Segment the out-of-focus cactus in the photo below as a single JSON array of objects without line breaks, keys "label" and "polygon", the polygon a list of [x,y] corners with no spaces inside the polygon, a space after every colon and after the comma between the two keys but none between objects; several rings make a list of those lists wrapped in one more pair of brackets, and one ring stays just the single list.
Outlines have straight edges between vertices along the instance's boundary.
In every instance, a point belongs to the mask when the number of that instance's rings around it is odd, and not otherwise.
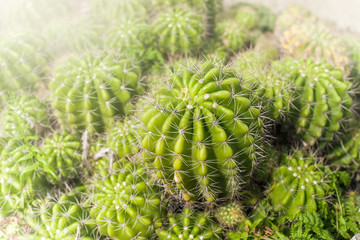
[{"label": "out-of-focus cactus", "polygon": [[146,164],[152,171],[155,178],[172,194],[181,194],[184,200],[191,201],[204,198],[208,202],[215,201],[220,194],[235,194],[241,182],[246,181],[256,160],[262,133],[262,121],[259,108],[253,104],[252,99],[247,97],[247,90],[242,88],[243,81],[229,68],[224,67],[222,62],[214,62],[206,61],[199,65],[195,65],[190,68],[182,68],[172,75],[169,83],[159,87],[154,94],[155,104],[143,113],[141,119],[144,125],[141,131],[143,136],[142,143],[144,160]]},{"label": "out-of-focus cactus", "polygon": [[215,35],[223,44],[227,49],[229,51],[236,52],[240,50],[244,47],[245,43],[245,37],[247,33],[235,20],[229,19],[231,20],[224,20],[217,23],[215,30]]},{"label": "out-of-focus cactus", "polygon": [[205,36],[205,24],[201,16],[194,11],[190,9],[183,9],[179,7],[177,8],[168,10],[168,11],[160,13],[154,23],[154,31],[158,40],[158,44],[159,48],[164,54],[170,55],[192,55],[198,52],[202,46]]},{"label": "out-of-focus cactus", "polygon": [[358,84],[360,81],[360,38],[354,36],[346,35],[348,36],[344,36],[342,39],[346,46],[349,52],[349,54],[351,61],[351,65],[350,63],[351,69],[351,75]]},{"label": "out-of-focus cactus", "polygon": [[100,234],[109,236],[115,239],[123,240],[138,239],[151,239],[155,233],[153,228],[161,226],[161,220],[164,214],[163,201],[160,191],[154,184],[150,177],[148,177],[146,170],[140,163],[135,163],[122,157],[122,159],[112,163],[112,168],[108,170],[100,171],[100,175],[94,184],[94,191],[91,197],[94,204],[89,214],[96,220]]},{"label": "out-of-focus cactus", "polygon": [[73,56],[68,59],[65,66],[57,68],[54,79],[50,83],[49,87],[53,93],[52,98],[52,105],[56,110],[55,114],[63,128],[78,129],[85,129],[91,132],[96,131],[100,132],[109,127],[114,125],[113,117],[119,115],[127,113],[130,105],[129,102],[133,96],[143,93],[143,88],[140,83],[140,69],[133,65],[129,60],[116,57],[110,54],[105,57],[97,57],[90,55],[80,59]]},{"label": "out-of-focus cactus", "polygon": [[213,240],[222,239],[222,230],[219,225],[214,222],[211,218],[210,213],[206,211],[204,212],[194,212],[188,208],[185,208],[183,212],[179,214],[168,214],[169,224],[163,229],[158,229],[157,234],[160,240],[175,239],[204,239]]}]

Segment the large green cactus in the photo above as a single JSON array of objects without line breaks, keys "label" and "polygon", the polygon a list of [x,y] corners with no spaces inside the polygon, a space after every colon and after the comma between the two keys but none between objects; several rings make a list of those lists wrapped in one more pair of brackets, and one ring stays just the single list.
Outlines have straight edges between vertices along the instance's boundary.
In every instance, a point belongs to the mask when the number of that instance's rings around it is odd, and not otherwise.
[{"label": "large green cactus", "polygon": [[75,239],[90,240],[100,239],[97,233],[95,220],[90,218],[89,214],[90,206],[89,202],[84,200],[84,193],[78,192],[84,187],[80,187],[67,194],[63,194],[58,198],[46,198],[42,200],[37,200],[33,202],[31,207],[26,212],[25,217],[27,222],[32,228],[34,233],[29,234],[26,239],[37,240],[73,240]]},{"label": "large green cactus", "polygon": [[57,68],[54,79],[48,86],[53,93],[52,98],[52,105],[57,110],[55,114],[59,119],[60,124],[65,128],[78,129],[86,129],[90,132],[97,131],[101,132],[105,128],[112,127],[114,123],[113,117],[119,115],[128,113],[129,103],[133,96],[142,93],[143,89],[140,83],[140,70],[127,59],[121,59],[110,54],[105,57],[98,57],[89,55],[79,59],[73,56],[69,58],[65,66]]},{"label": "large green cactus", "polygon": [[239,187],[240,179],[245,180],[256,161],[260,137],[262,133],[262,122],[259,109],[253,104],[252,100],[246,97],[247,93],[242,87],[242,80],[236,76],[232,70],[223,66],[221,62],[215,63],[206,60],[201,66],[194,66],[189,69],[184,68],[171,76],[170,82],[155,91],[155,104],[142,114],[142,122],[144,123],[142,145],[144,149],[144,160],[153,173],[155,178],[167,188],[171,194],[180,194],[187,201],[197,200],[202,197],[209,202],[216,200],[219,195],[227,193],[234,194]]},{"label": "large green cactus", "polygon": [[203,212],[195,212],[189,209],[190,208],[185,208],[183,212],[179,214],[168,214],[169,221],[169,225],[163,229],[158,229],[157,234],[160,240],[174,239],[179,240],[191,239],[202,240],[202,239],[213,240],[222,239],[222,230],[218,224],[217,224],[211,219],[210,212],[207,211]]},{"label": "large green cactus", "polygon": [[100,176],[95,182],[92,198],[94,205],[89,214],[96,220],[100,233],[120,240],[141,239],[150,239],[154,234],[154,227],[161,226],[161,220],[164,213],[162,196],[159,190],[148,175],[145,168],[138,163],[132,162],[124,158],[112,163],[112,170],[102,169],[100,172]]},{"label": "large green cactus", "polygon": [[344,124],[352,119],[353,96],[351,93],[352,85],[348,80],[344,79],[342,71],[333,67],[327,63],[319,63],[312,60],[307,60],[286,58],[281,62],[274,62],[273,67],[283,73],[294,82],[295,90],[295,100],[292,109],[293,113],[292,117],[287,120],[295,122],[296,132],[303,137],[303,141],[308,145],[313,145],[320,141],[321,145],[325,144],[334,139],[335,134],[345,130]]},{"label": "large green cactus", "polygon": [[46,66],[48,57],[45,53],[44,48],[45,44],[44,40],[39,37],[32,36],[31,34],[21,33],[22,34],[9,35],[2,38],[0,42],[0,90],[15,90],[23,88],[33,87],[37,83],[43,78],[46,71]]},{"label": "large green cactus", "polygon": [[333,189],[330,175],[331,171],[326,167],[321,164],[317,163],[315,158],[304,154],[300,151],[296,151],[291,155],[284,154],[282,160],[281,166],[274,171],[274,179],[272,180],[271,187],[268,192],[270,201],[273,206],[275,211],[283,212],[285,215],[292,216],[301,211],[315,212],[319,210],[324,210],[327,206],[325,198],[329,196],[329,191],[333,191]]},{"label": "large green cactus", "polygon": [[72,178],[76,177],[79,173],[80,168],[81,164],[81,140],[79,136],[71,134],[66,131],[64,131],[61,133],[56,132],[51,138],[46,138],[44,144],[42,148],[46,155],[46,160],[50,166],[52,166],[58,173],[59,178]]},{"label": "large green cactus", "polygon": [[205,26],[204,22],[201,17],[197,13],[190,9],[183,9],[179,7],[177,8],[168,10],[168,11],[160,13],[154,23],[154,31],[157,36],[159,49],[164,53],[170,55],[191,55],[197,53],[202,46],[205,35]]}]

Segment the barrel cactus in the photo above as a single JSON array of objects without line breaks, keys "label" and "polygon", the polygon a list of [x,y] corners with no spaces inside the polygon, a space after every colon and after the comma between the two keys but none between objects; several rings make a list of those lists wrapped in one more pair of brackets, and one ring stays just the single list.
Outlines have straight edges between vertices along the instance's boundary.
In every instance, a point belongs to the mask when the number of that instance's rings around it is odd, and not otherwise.
[{"label": "barrel cactus", "polygon": [[223,44],[227,49],[227,50],[232,52],[236,52],[240,50],[244,47],[246,41],[245,37],[247,33],[236,21],[232,20],[225,20],[218,22],[215,29],[215,35]]},{"label": "barrel cactus", "polygon": [[231,202],[221,206],[215,210],[215,217],[222,227],[227,228],[232,228],[239,224],[241,222],[245,220],[245,216],[243,210],[243,208],[241,204],[237,202]]},{"label": "barrel cactus", "polygon": [[48,60],[48,56],[44,50],[45,46],[45,42],[42,38],[33,36],[30,34],[22,33],[24,34],[10,35],[6,36],[1,39],[0,44],[0,90],[6,90],[6,91],[32,87],[42,79],[46,72],[46,65]]},{"label": "barrel cactus", "polygon": [[51,166],[58,172],[59,178],[73,178],[77,176],[81,172],[79,172],[81,164],[81,140],[79,136],[71,134],[66,131],[64,131],[61,133],[56,132],[51,138],[46,138],[44,144],[42,148],[45,153],[47,157],[46,160],[50,166]]},{"label": "barrel cactus", "polygon": [[88,55],[82,58],[78,58],[71,56],[63,67],[57,67],[54,79],[50,82],[49,87],[52,92],[52,105],[56,110],[55,114],[58,118],[61,125],[66,129],[88,130],[90,132],[96,131],[100,132],[107,128],[112,127],[114,123],[113,117],[119,115],[127,113],[130,105],[129,102],[133,96],[143,93],[143,88],[140,83],[140,75],[141,71],[128,60],[120,58],[110,54],[105,57],[97,57],[93,55]]},{"label": "barrel cactus", "polygon": [[360,38],[354,36],[348,35],[346,37],[345,35],[342,39],[348,50],[351,61],[351,75],[354,79],[356,82],[360,82]]},{"label": "barrel cactus", "polygon": [[197,14],[193,10],[189,9],[175,8],[176,9],[169,10],[165,12],[160,13],[154,23],[154,31],[157,36],[159,49],[164,53],[171,55],[191,55],[196,53],[202,46],[205,35],[205,25],[202,17]]},{"label": "barrel cactus", "polygon": [[93,206],[89,214],[95,219],[101,234],[120,240],[141,239],[150,239],[154,234],[154,228],[162,225],[161,220],[164,213],[162,196],[158,188],[154,185],[152,180],[148,176],[145,168],[138,163],[123,158],[113,163],[111,171],[104,170],[100,172],[99,178],[95,180],[92,198]]},{"label": "barrel cactus", "polygon": [[330,176],[331,172],[328,168],[316,162],[317,159],[309,155],[305,155],[300,151],[296,151],[291,155],[283,154],[281,166],[274,170],[274,178],[271,184],[271,188],[268,190],[270,202],[274,206],[274,210],[284,213],[285,215],[292,216],[302,211],[314,212],[324,210],[327,206],[325,198],[329,196],[329,192],[332,188],[332,184]]},{"label": "barrel cactus", "polygon": [[273,62],[274,69],[280,69],[280,71],[293,81],[295,89],[295,98],[292,110],[293,114],[288,120],[295,123],[296,132],[303,137],[303,140],[306,145],[313,145],[320,142],[320,146],[333,140],[335,135],[341,131],[345,130],[344,126],[353,119],[352,113],[353,103],[352,85],[350,81],[344,79],[342,71],[333,67],[327,63],[319,63],[309,59],[308,60],[287,58],[281,62]]},{"label": "barrel cactus", "polygon": [[31,203],[32,205],[25,214],[25,218],[29,226],[33,229],[33,233],[29,234],[26,239],[37,240],[62,240],[60,239],[69,240],[79,239],[86,240],[91,240],[100,239],[97,233],[95,220],[90,218],[89,213],[90,206],[89,202],[84,200],[83,193],[74,191],[67,194],[64,194],[57,198],[46,198],[42,200],[37,200]]},{"label": "barrel cactus", "polygon": [[157,230],[157,235],[160,240],[177,239],[181,240],[184,239],[204,239],[213,240],[222,239],[222,230],[219,225],[214,222],[211,218],[209,211],[201,212],[195,212],[189,209],[190,208],[185,208],[183,212],[179,214],[168,214],[169,221],[169,225],[161,229]]},{"label": "barrel cactus", "polygon": [[144,162],[152,170],[154,178],[164,185],[171,194],[181,194],[184,200],[189,202],[203,198],[209,202],[215,201],[219,195],[228,193],[234,194],[239,187],[240,180],[245,181],[256,161],[260,137],[263,131],[260,113],[257,105],[253,105],[252,100],[246,97],[246,90],[242,89],[242,80],[229,68],[224,67],[221,62],[215,63],[206,60],[201,66],[194,66],[189,69],[184,68],[171,76],[170,82],[157,90],[153,96],[156,100],[154,106],[148,108],[142,115],[143,128],[141,130],[143,137],[142,142]]}]

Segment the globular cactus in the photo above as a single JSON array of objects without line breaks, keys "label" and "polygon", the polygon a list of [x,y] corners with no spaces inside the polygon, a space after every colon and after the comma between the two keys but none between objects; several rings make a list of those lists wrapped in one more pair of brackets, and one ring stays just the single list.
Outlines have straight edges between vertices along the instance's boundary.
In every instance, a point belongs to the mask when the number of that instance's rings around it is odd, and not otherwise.
[{"label": "globular cactus", "polygon": [[46,65],[48,60],[48,56],[44,50],[45,42],[42,38],[33,36],[29,34],[23,33],[21,34],[4,36],[0,42],[0,64],[1,68],[0,73],[0,90],[6,90],[6,91],[32,87],[42,79],[46,72]]},{"label": "globular cactus", "polygon": [[321,63],[309,60],[285,58],[282,62],[273,62],[273,68],[278,69],[288,78],[294,83],[295,91],[295,99],[292,109],[293,115],[287,119],[295,124],[296,132],[302,137],[305,145],[313,145],[320,142],[320,147],[334,139],[335,134],[346,129],[344,126],[353,119],[352,109],[353,103],[352,84],[348,80],[344,79],[342,71],[333,67],[329,64],[325,62]]},{"label": "globular cactus", "polygon": [[302,211],[312,212],[321,211],[327,204],[325,198],[329,197],[330,193],[333,189],[332,184],[333,184],[330,176],[331,172],[328,168],[316,162],[317,159],[309,155],[305,155],[300,151],[296,151],[291,155],[283,154],[281,166],[274,170],[274,179],[272,180],[271,187],[268,191],[270,202],[274,206],[274,210],[282,213],[288,216],[292,216]]},{"label": "globular cactus", "polygon": [[222,239],[222,230],[219,225],[214,222],[211,218],[210,212],[207,211],[203,212],[195,212],[189,209],[190,208],[185,208],[182,213],[176,214],[169,214],[168,217],[169,224],[162,229],[158,229],[157,232],[158,238],[161,240],[175,239],[180,240],[190,239],[203,240],[211,240]]},{"label": "globular cactus", "polygon": [[310,24],[300,24],[298,25],[294,25],[280,35],[280,44],[284,52],[291,57],[298,58],[312,59],[316,61],[319,61],[324,59],[335,67],[340,68],[348,74],[350,60],[345,46],[341,39],[332,34],[330,29],[325,26]]},{"label": "globular cactus", "polygon": [[243,207],[240,203],[236,202],[231,202],[227,204],[222,206],[221,206],[215,210],[215,217],[222,227],[227,228],[232,228],[239,224],[241,222],[245,220],[245,216],[243,211]]},{"label": "globular cactus", "polygon": [[271,11],[270,9],[264,6],[259,4],[241,3],[236,9],[236,13],[235,18],[238,23],[243,27],[246,29],[257,29],[261,31],[271,31],[273,30],[276,17],[275,16]]},{"label": "globular cactus", "polygon": [[140,239],[152,239],[154,233],[154,228],[162,225],[161,220],[164,214],[163,201],[160,191],[147,174],[146,169],[139,163],[133,162],[130,160],[123,158],[112,163],[112,169],[102,169],[100,172],[100,177],[95,181],[94,190],[92,197],[93,206],[89,214],[96,220],[100,234],[112,237],[112,238],[121,240]]},{"label": "globular cactus", "polygon": [[61,133],[56,132],[51,138],[46,138],[44,144],[42,148],[46,155],[46,160],[50,166],[52,166],[58,173],[59,178],[72,178],[76,177],[80,174],[81,160],[81,140],[79,136],[71,134],[66,131],[64,131]]},{"label": "globular cactus", "polygon": [[140,142],[138,131],[140,127],[140,123],[138,121],[135,117],[128,117],[116,122],[115,128],[109,131],[107,138],[106,144],[110,149],[116,153],[118,158],[124,157],[130,155],[132,155],[138,152],[140,148],[139,146]]},{"label": "globular cactus", "polygon": [[132,19],[126,19],[119,21],[110,29],[107,37],[106,38],[106,45],[107,51],[116,53],[121,55],[132,59],[138,63],[144,71],[153,70],[159,67],[164,63],[164,59],[161,52],[156,48],[155,41],[155,35],[150,26],[145,21]]},{"label": "globular cactus", "polygon": [[143,93],[143,88],[140,83],[140,77],[141,71],[128,60],[119,58],[110,54],[105,57],[99,57],[88,55],[83,58],[77,58],[73,56],[68,59],[65,66],[57,68],[54,79],[50,82],[49,87],[52,92],[52,105],[56,110],[55,114],[63,128],[75,129],[101,132],[106,128],[112,127],[114,123],[113,117],[127,113],[130,105],[129,102],[133,96]]},{"label": "globular cactus", "polygon": [[244,47],[246,41],[245,36],[246,38],[247,33],[237,22],[231,19],[229,20],[225,20],[218,22],[215,28],[215,35],[222,44],[226,47],[227,51],[236,52],[240,50]]},{"label": "globular cactus", "polygon": [[31,135],[35,134],[39,135],[49,126],[49,121],[47,105],[39,101],[36,97],[27,95],[18,96],[17,94],[13,94],[9,96],[5,110],[2,114],[0,124],[0,131],[3,137],[9,137],[23,135]]},{"label": "globular cactus", "polygon": [[171,56],[178,55],[192,55],[198,52],[202,45],[204,40],[205,34],[205,24],[201,16],[197,14],[197,13],[190,9],[184,9],[177,7],[179,8],[172,9],[165,12],[160,13],[154,23],[154,31],[158,40],[158,44],[160,51]]},{"label": "globular cactus", "polygon": [[348,35],[342,38],[343,41],[346,46],[347,50],[349,51],[349,55],[351,60],[351,75],[357,83],[360,82],[360,38],[354,36]]},{"label": "globular cactus", "polygon": [[68,194],[64,194],[57,198],[46,198],[42,200],[37,200],[32,202],[32,206],[28,208],[27,212],[25,214],[25,218],[28,224],[33,229],[33,233],[29,234],[25,239],[38,240],[72,240],[76,239],[89,240],[101,239],[97,233],[95,220],[89,216],[90,205],[89,202],[84,200],[84,193],[81,193],[83,187],[79,187]]},{"label": "globular cactus", "polygon": [[252,100],[246,97],[247,92],[242,87],[242,80],[229,68],[224,67],[221,62],[214,63],[206,60],[201,65],[183,69],[171,75],[169,83],[162,87],[158,87],[154,94],[155,104],[147,109],[142,115],[141,119],[144,125],[141,130],[144,162],[152,171],[155,179],[165,186],[170,193],[176,195],[181,194],[184,200],[189,202],[200,199],[204,199],[209,202],[213,202],[222,194],[235,194],[241,181],[246,181],[257,158],[260,137],[263,132],[260,111],[257,105],[253,105]]}]

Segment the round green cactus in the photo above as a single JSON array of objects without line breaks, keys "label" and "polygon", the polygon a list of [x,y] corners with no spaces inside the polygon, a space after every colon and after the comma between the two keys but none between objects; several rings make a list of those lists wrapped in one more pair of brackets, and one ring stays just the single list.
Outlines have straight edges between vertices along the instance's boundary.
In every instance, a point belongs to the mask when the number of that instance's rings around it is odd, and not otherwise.
[{"label": "round green cactus", "polygon": [[356,80],[354,81],[360,82],[360,38],[354,36],[346,35],[348,36],[344,36],[342,39],[347,48],[350,53],[349,55],[351,60],[351,76]]},{"label": "round green cactus", "polygon": [[227,193],[234,194],[239,187],[240,179],[245,181],[256,161],[260,137],[262,133],[262,122],[259,109],[253,104],[252,100],[246,97],[247,92],[242,87],[242,80],[236,76],[232,70],[223,66],[221,62],[215,63],[206,61],[200,66],[194,66],[189,69],[184,68],[171,76],[169,84],[157,89],[154,96],[156,100],[154,106],[148,108],[142,115],[143,129],[141,129],[143,137],[142,142],[144,161],[152,171],[155,178],[172,194],[181,194],[184,200],[191,201],[203,198],[209,202],[215,201],[219,195]]},{"label": "round green cactus", "polygon": [[202,46],[205,35],[205,26],[204,22],[200,16],[190,9],[174,8],[176,9],[169,10],[165,12],[160,13],[154,23],[154,31],[157,36],[159,49],[164,53],[170,55],[191,55],[197,52]]},{"label": "round green cactus", "polygon": [[288,120],[295,123],[296,132],[303,137],[303,141],[308,145],[313,145],[318,142],[322,144],[333,140],[335,134],[345,129],[341,126],[353,119],[352,114],[353,97],[351,93],[352,85],[349,81],[343,78],[343,72],[339,69],[333,67],[327,63],[319,63],[312,60],[307,60],[286,58],[281,62],[274,62],[273,67],[283,73],[294,82],[295,90],[295,98],[292,110],[294,114]]},{"label": "round green cactus", "polygon": [[160,240],[176,239],[179,240],[192,239],[201,240],[205,239],[212,240],[222,239],[222,229],[211,218],[209,212],[194,212],[188,208],[185,208],[183,212],[179,214],[168,214],[169,221],[169,225],[163,229],[158,229],[157,234]]},{"label": "round green cactus", "polygon": [[133,155],[139,151],[139,137],[138,130],[140,127],[140,125],[136,119],[133,117],[131,118],[126,118],[121,121],[117,122],[115,128],[110,131],[107,138],[106,146],[110,147],[111,150],[117,153],[117,157],[120,158],[129,155]]},{"label": "round green cactus", "polygon": [[83,193],[70,192],[70,193],[62,195],[57,199],[46,198],[42,200],[37,200],[32,203],[32,207],[29,208],[25,215],[28,225],[32,227],[34,233],[30,234],[26,239],[37,240],[73,240],[75,239],[90,240],[100,239],[97,233],[95,220],[90,218],[89,214],[90,206],[89,202],[84,200]]},{"label": "round green cactus", "polygon": [[232,202],[225,205],[221,206],[215,210],[215,217],[220,224],[222,226],[226,228],[232,228],[239,224],[241,222],[245,220],[245,216],[243,210],[243,208],[241,204],[236,202]]},{"label": "round green cactus", "polygon": [[218,23],[217,24],[215,30],[215,35],[218,39],[222,41],[223,45],[226,47],[228,51],[236,52],[240,50],[244,47],[245,43],[245,37],[247,33],[236,21],[232,20],[224,20]]},{"label": "round green cactus", "polygon": [[109,236],[115,239],[123,240],[138,239],[151,239],[154,233],[154,227],[159,227],[164,213],[162,196],[158,188],[154,185],[152,180],[148,176],[145,168],[138,163],[132,162],[124,158],[112,163],[112,171],[100,171],[100,177],[95,181],[94,192],[92,196],[92,200],[94,205],[89,214],[95,219],[101,234]]},{"label": "round green cactus", "polygon": [[54,79],[48,86],[53,93],[52,98],[52,105],[56,110],[55,114],[63,128],[78,129],[85,129],[91,132],[97,131],[100,132],[105,128],[112,127],[114,123],[113,117],[119,115],[128,113],[129,103],[133,96],[142,93],[143,89],[140,83],[140,70],[136,67],[128,59],[120,59],[110,54],[105,57],[97,57],[89,55],[79,59],[73,56],[69,58],[65,66],[57,68]]},{"label": "round green cactus", "polygon": [[22,34],[4,36],[0,42],[0,90],[15,90],[23,88],[32,87],[42,79],[46,71],[46,66],[48,58],[45,53],[44,48],[45,44],[44,40],[39,37],[35,37],[24,33]]},{"label": "round green cactus", "polygon": [[305,155],[301,151],[296,151],[291,155],[283,154],[282,165],[274,171],[274,178],[270,189],[269,190],[269,198],[271,203],[274,207],[274,211],[282,211],[285,215],[292,216],[301,211],[315,212],[323,208],[323,206],[327,206],[325,199],[328,195],[328,191],[332,189],[331,182],[328,181],[329,175],[326,168],[321,164],[317,164],[315,159],[313,157]]},{"label": "round green cactus", "polygon": [[50,166],[52,166],[59,174],[59,178],[74,178],[78,173],[81,163],[81,140],[79,136],[71,134],[66,131],[61,132],[63,133],[56,133],[50,138],[46,138],[44,144],[42,148],[45,153],[47,157],[46,160]]}]

